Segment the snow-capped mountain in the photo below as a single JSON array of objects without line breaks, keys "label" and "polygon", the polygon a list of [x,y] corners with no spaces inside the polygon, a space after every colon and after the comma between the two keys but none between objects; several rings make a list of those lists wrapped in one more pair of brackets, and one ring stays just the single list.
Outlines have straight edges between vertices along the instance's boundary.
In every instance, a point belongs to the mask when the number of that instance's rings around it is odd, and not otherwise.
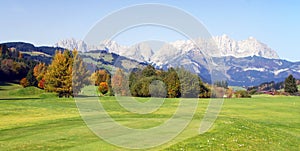
[{"label": "snow-capped mountain", "polygon": [[204,81],[209,82],[217,80],[228,80],[230,85],[247,86],[257,85],[264,82],[271,81],[283,81],[289,74],[293,74],[295,77],[300,79],[300,62],[295,63],[279,59],[277,53],[265,44],[260,42],[251,36],[247,40],[236,41],[230,38],[226,35],[222,35],[208,39],[180,40],[168,43],[159,43],[143,42],[130,46],[123,46],[114,41],[107,40],[99,43],[97,46],[90,46],[81,41],[67,40],[57,43],[57,46],[70,49],[75,48],[82,51],[99,50],[103,50],[109,53],[113,53],[142,62],[154,65],[155,67],[166,69],[170,67],[176,67],[181,66],[201,76]]},{"label": "snow-capped mountain", "polygon": [[223,36],[218,36],[213,38],[215,41],[218,48],[221,53],[221,56],[216,56],[212,54],[213,57],[217,57],[232,56],[238,58],[246,57],[251,56],[258,56],[266,58],[274,59],[278,59],[279,57],[275,51],[270,48],[265,44],[259,41],[252,37],[250,37],[246,40],[236,41],[230,38],[226,35],[221,35]]},{"label": "snow-capped mountain", "polygon": [[84,52],[88,50],[88,46],[87,45],[84,41],[80,40],[76,40],[73,38],[71,39],[62,40],[58,42],[53,46],[58,47],[59,47],[71,50],[76,49],[79,51],[83,51]]},{"label": "snow-capped mountain", "polygon": [[144,42],[138,44],[131,46],[133,47],[129,47],[126,51],[122,53],[122,55],[127,57],[130,58],[134,59],[141,62],[149,62],[151,61],[151,57],[152,57],[154,53],[151,47],[146,43],[142,43]]},{"label": "snow-capped mountain", "polygon": [[146,42],[139,43],[132,46],[123,46],[118,44],[117,42],[108,40],[100,42],[98,46],[91,45],[87,45],[84,41],[80,40],[70,39],[60,41],[54,46],[63,48],[72,49],[71,50],[75,48],[80,51],[97,50],[104,50],[128,57],[129,58],[144,62],[150,62],[160,64],[165,63],[161,60],[167,60],[166,58],[174,57],[174,55],[179,55],[187,52],[194,49],[198,49],[207,55],[211,57],[219,57],[232,56],[238,58],[246,57],[251,56],[257,56],[272,59],[278,59],[279,57],[275,51],[270,48],[265,44],[259,41],[252,37],[250,37],[246,40],[236,41],[225,35],[220,36],[212,37],[212,40],[195,39],[193,40],[179,40],[174,42],[166,43],[157,51],[153,51],[151,47],[153,45]]}]

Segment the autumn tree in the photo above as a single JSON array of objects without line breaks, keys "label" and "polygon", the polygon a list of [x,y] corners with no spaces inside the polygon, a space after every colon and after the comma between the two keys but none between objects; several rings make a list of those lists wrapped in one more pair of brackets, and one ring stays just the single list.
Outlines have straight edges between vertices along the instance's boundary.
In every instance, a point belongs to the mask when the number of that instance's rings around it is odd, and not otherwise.
[{"label": "autumn tree", "polygon": [[1,79],[0,80],[10,81],[11,80],[20,80],[22,78],[26,77],[27,74],[29,69],[28,65],[25,63],[20,61],[20,62],[15,61],[12,59],[4,59],[0,58],[0,75]]},{"label": "autumn tree", "polygon": [[78,52],[77,50],[73,50],[73,62],[72,79],[73,80],[72,83],[73,91],[74,95],[78,95],[78,94],[83,87],[89,83],[89,71],[88,71],[86,66],[83,61],[78,54]]},{"label": "autumn tree", "polygon": [[45,90],[51,92],[57,92],[60,97],[64,96],[68,97],[73,95],[72,92],[72,74],[73,60],[71,52],[69,50],[65,50],[63,54],[61,51],[57,51],[53,59],[51,64],[49,66],[47,71],[45,75]]},{"label": "autumn tree", "polygon": [[97,86],[102,82],[105,82],[110,83],[109,80],[110,82],[110,78],[111,78],[109,73],[105,70],[98,70],[94,72],[91,76],[91,82]]},{"label": "autumn tree", "polygon": [[170,98],[179,97],[181,96],[180,89],[180,81],[177,73],[175,69],[173,68],[169,68],[166,74],[163,79],[163,80],[167,87],[167,96]]},{"label": "autumn tree", "polygon": [[44,77],[47,70],[47,67],[45,63],[40,63],[36,65],[33,70],[33,74],[38,82],[38,87],[43,89],[44,87],[45,80]]},{"label": "autumn tree", "polygon": [[27,79],[26,78],[22,78],[20,81],[20,85],[24,88],[30,85],[29,84],[29,83]]},{"label": "autumn tree", "polygon": [[39,81],[44,78],[44,76],[47,70],[47,67],[45,63],[40,63],[36,65],[33,70],[33,74],[36,78],[38,81]]},{"label": "autumn tree", "polygon": [[127,78],[126,76],[122,70],[118,68],[113,76],[111,80],[111,83],[114,93],[120,95],[124,96],[129,94],[127,90],[128,90],[128,83]]},{"label": "autumn tree", "polygon": [[228,88],[227,91],[227,96],[228,98],[232,98],[234,93],[234,90],[232,88]]},{"label": "autumn tree", "polygon": [[108,83],[106,82],[101,82],[98,87],[99,92],[103,93],[101,94],[106,94],[108,92],[109,88]]},{"label": "autumn tree", "polygon": [[38,82],[38,87],[42,89],[44,89],[45,85],[45,79],[44,78],[42,79]]}]

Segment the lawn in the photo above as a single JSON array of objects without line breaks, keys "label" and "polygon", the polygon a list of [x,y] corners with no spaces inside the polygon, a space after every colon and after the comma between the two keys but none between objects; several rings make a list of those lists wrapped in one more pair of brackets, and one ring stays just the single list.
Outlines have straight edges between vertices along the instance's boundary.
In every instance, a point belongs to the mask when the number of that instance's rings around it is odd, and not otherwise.
[{"label": "lawn", "polygon": [[[197,134],[200,122],[208,105],[209,99],[200,99],[197,111],[192,121],[184,131],[175,139],[166,144],[150,149],[153,150],[300,150],[300,97],[272,96],[267,96],[263,95],[247,99],[225,99],[222,110],[212,128],[206,133],[199,135]],[[24,89],[17,85],[13,84],[1,84],[0,89],[0,150],[123,150],[125,149],[111,145],[100,139],[89,130],[80,116],[74,99],[58,98],[54,97],[53,94],[46,94],[34,88],[30,88]],[[156,111],[150,114],[139,114],[131,113],[122,108],[115,100],[114,97],[102,97],[101,102],[111,117],[121,124],[133,128],[145,129],[159,125],[163,123],[173,115],[179,103],[178,99],[166,99],[163,105]],[[136,98],[141,102],[146,102],[148,98]]]}]

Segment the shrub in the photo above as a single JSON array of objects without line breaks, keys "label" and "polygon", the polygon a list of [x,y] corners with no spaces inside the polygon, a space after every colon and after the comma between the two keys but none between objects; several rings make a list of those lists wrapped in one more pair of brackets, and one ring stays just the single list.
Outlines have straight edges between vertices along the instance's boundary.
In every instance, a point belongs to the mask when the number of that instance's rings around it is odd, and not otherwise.
[{"label": "shrub", "polygon": [[44,89],[45,81],[46,80],[42,79],[38,82],[38,87],[42,89]]},{"label": "shrub", "polygon": [[228,98],[232,98],[234,94],[234,90],[232,88],[228,88],[226,92]]},{"label": "shrub", "polygon": [[24,88],[30,85],[29,84],[29,83],[27,79],[26,78],[22,78],[20,81],[20,85]]},{"label": "shrub", "polygon": [[251,96],[247,91],[243,90],[240,90],[235,92],[235,96],[238,98],[251,98]]},{"label": "shrub", "polygon": [[106,94],[107,93],[109,89],[108,84],[107,82],[101,82],[99,85],[98,89],[100,93],[101,92],[102,94]]}]

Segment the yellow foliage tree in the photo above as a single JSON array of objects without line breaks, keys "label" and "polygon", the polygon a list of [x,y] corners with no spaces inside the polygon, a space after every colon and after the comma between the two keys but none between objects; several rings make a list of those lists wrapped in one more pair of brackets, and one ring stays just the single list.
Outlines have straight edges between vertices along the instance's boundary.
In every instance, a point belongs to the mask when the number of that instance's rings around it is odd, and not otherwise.
[{"label": "yellow foliage tree", "polygon": [[58,93],[60,97],[64,96],[66,97],[73,96],[72,89],[72,72],[73,60],[71,52],[69,50],[65,50],[63,54],[61,51],[57,51],[53,59],[51,64],[49,66],[47,71],[45,75],[45,90],[51,92],[56,92]]}]

